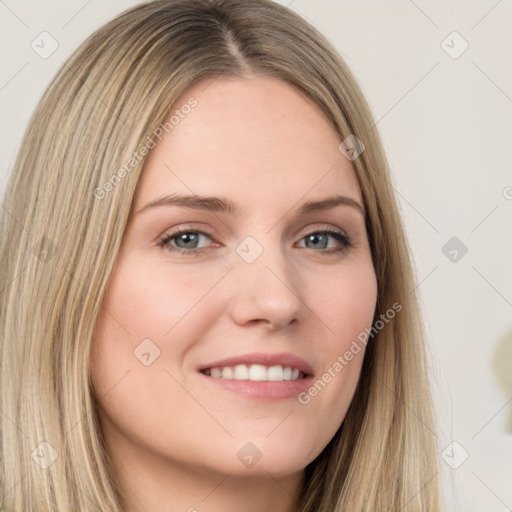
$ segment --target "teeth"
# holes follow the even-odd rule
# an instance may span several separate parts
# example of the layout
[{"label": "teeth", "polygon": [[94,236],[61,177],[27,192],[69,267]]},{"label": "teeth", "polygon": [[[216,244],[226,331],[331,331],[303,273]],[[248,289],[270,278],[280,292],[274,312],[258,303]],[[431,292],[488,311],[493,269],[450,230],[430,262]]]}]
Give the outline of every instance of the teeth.
[{"label": "teeth", "polygon": [[236,365],[234,369],[234,379],[239,380],[248,380],[249,378],[249,371],[246,365]]},{"label": "teeth", "polygon": [[277,366],[273,366],[268,368],[267,373],[267,377],[269,381],[282,381],[283,379],[283,367],[279,365]]},{"label": "teeth", "polygon": [[267,379],[267,368],[262,365],[254,364],[249,367],[249,380],[254,381],[266,381]]},{"label": "teeth", "polygon": [[222,376],[222,370],[219,368],[212,368],[211,371],[211,376],[215,378],[221,378]]},{"label": "teeth", "polygon": [[233,379],[233,371],[230,367],[226,367],[222,369],[222,378],[227,379]]},{"label": "teeth", "polygon": [[241,380],[262,381],[284,381],[297,380],[303,378],[304,374],[295,368],[278,365],[269,367],[259,364],[246,365],[240,364],[232,367],[216,367],[205,370],[204,373],[214,378]]}]

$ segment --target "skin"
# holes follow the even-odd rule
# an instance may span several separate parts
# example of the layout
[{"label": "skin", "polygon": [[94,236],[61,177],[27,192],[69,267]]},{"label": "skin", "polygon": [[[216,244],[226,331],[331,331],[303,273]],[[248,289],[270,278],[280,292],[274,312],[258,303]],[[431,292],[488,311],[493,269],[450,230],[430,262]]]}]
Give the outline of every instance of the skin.
[{"label": "skin", "polygon": [[[290,352],[308,361],[317,379],[347,350],[360,332],[371,326],[377,298],[377,284],[362,212],[346,204],[298,217],[297,208],[306,201],[325,199],[335,194],[350,197],[363,206],[361,193],[352,164],[338,149],[341,139],[308,96],[277,78],[258,76],[247,78],[220,78],[193,86],[175,103],[177,109],[193,96],[198,104],[151,150],[140,179],[120,251],[103,303],[91,346],[91,377],[103,434],[123,496],[124,511],[183,511],[216,512],[297,511],[304,467],[317,457],[342,424],[360,374],[364,348],[305,406],[295,397],[272,401],[248,397],[219,387],[196,371],[199,365],[237,355],[258,352]],[[239,204],[240,214],[196,210],[175,205],[154,207],[137,214],[148,202],[172,193],[222,196]],[[206,230],[210,236],[199,236],[197,254],[185,255],[158,245],[158,240],[178,228]],[[315,246],[307,235],[316,228],[333,229],[349,237],[353,246],[339,253],[321,254],[325,249],[343,247],[334,237],[325,234]],[[253,237],[264,252],[249,264],[235,250],[247,236]],[[143,339],[150,339],[161,352],[147,367],[133,354]],[[246,467],[236,454],[250,441],[262,456],[254,466]],[[177,248],[178,236],[167,244]]]}]

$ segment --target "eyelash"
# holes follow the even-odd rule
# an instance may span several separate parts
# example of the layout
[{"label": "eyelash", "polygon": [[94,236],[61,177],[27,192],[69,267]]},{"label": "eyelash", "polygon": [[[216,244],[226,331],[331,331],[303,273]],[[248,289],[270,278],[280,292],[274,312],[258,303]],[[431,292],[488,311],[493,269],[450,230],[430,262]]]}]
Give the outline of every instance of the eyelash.
[{"label": "eyelash", "polygon": [[[181,234],[189,234],[193,233],[203,235],[211,239],[210,235],[204,231],[185,228],[179,228],[172,233],[164,235],[158,242],[158,246],[171,252],[177,252],[184,255],[198,255],[203,253],[206,249],[186,249],[173,246],[168,243]],[[330,255],[341,254],[346,252],[354,246],[350,238],[342,232],[326,229],[318,228],[308,233],[301,238],[301,242],[306,237],[317,234],[326,234],[331,236],[341,243],[341,246],[337,248],[313,250],[321,255],[329,256]]]}]

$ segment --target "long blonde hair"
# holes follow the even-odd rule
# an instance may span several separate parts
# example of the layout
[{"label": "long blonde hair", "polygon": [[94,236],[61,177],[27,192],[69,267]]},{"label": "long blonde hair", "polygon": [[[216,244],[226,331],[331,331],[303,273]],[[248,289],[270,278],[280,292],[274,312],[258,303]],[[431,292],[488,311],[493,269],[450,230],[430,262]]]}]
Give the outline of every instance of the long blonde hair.
[{"label": "long blonde hair", "polygon": [[[321,454],[307,467],[300,512],[372,511],[431,512],[439,510],[437,457],[422,328],[409,253],[390,180],[388,165],[368,105],[346,64],[321,34],[290,10],[267,0],[157,0],[132,8],[98,30],[69,58],[48,88],[31,119],[10,178],[1,221],[0,321],[1,510],[63,512],[96,509],[120,512],[119,496],[101,436],[89,379],[89,345],[108,280],[116,260],[144,159],[133,159],[133,154],[166,118],[177,98],[196,82],[221,76],[246,76],[248,72],[278,77],[306,92],[316,102],[342,139],[353,133],[366,145],[363,153],[353,161],[367,212],[367,227],[378,284],[376,320],[397,302],[403,309],[369,341],[358,388],[342,426]],[[133,164],[101,198],[97,191],[131,158]]]}]

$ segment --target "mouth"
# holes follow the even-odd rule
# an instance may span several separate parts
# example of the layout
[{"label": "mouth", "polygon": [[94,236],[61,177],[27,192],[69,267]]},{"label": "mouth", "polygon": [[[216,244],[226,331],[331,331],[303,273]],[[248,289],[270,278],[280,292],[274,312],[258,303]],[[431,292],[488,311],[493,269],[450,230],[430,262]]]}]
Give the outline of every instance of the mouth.
[{"label": "mouth", "polygon": [[287,353],[272,354],[266,353],[253,353],[212,362],[198,368],[198,372],[211,382],[217,384],[221,389],[240,394],[251,398],[260,399],[265,401],[292,398],[309,386],[313,379],[313,369],[307,362],[293,354]]},{"label": "mouth", "polygon": [[214,367],[201,370],[201,373],[216,379],[243,380],[256,381],[279,382],[297,380],[306,378],[306,374],[297,368],[290,366],[275,365],[273,366],[267,366],[260,364],[239,364],[232,366]]}]

